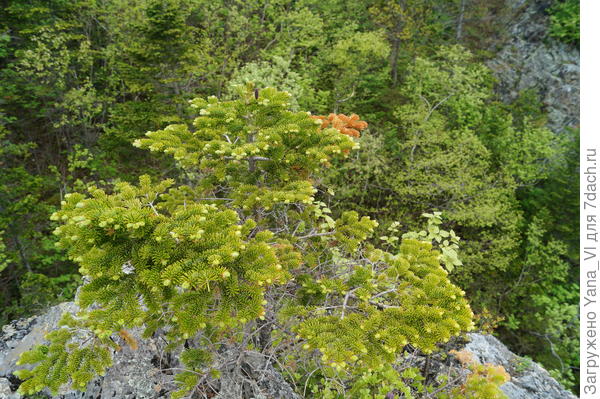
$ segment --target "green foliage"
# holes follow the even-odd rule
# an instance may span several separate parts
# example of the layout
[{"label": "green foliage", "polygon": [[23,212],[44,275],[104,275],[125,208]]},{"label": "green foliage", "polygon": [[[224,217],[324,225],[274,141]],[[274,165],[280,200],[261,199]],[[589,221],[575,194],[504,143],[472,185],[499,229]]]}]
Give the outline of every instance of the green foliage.
[{"label": "green foliage", "polygon": [[515,358],[514,363],[515,373],[519,374],[523,373],[531,368],[533,363],[532,359],[528,357],[524,357],[520,358]]},{"label": "green foliage", "polygon": [[328,398],[332,399],[353,398],[359,399],[374,398],[385,399],[395,394],[410,399],[425,397],[441,399],[506,399],[507,397],[499,387],[510,380],[510,376],[502,366],[496,366],[489,364],[483,365],[470,361],[460,367],[466,369],[467,377],[461,385],[457,386],[447,380],[447,376],[437,376],[436,384],[428,384],[418,367],[395,367],[390,364],[381,364],[373,368],[363,368],[353,375],[333,371],[329,370],[320,375],[314,375],[305,384],[305,397]]},{"label": "green foliage", "polygon": [[579,44],[580,36],[580,12],[579,1],[575,0],[556,0],[549,11],[550,17],[550,35],[555,38],[564,42],[572,44]]},{"label": "green foliage", "polygon": [[[175,376],[175,380],[179,387],[179,389],[170,395],[174,399],[185,397],[189,392],[194,390],[198,381],[198,373],[211,364],[212,358],[211,353],[204,349],[192,348],[184,350],[181,354],[181,361],[187,370],[180,373]],[[213,373],[217,370],[210,370]]]},{"label": "green foliage", "polygon": [[[51,217],[64,223],[54,231],[60,239],[56,245],[66,250],[89,282],[82,287],[78,301],[84,312],[64,318],[69,330],[63,328],[49,335],[50,350],[43,345],[21,355],[21,363],[39,363],[33,371],[19,372],[26,381],[19,390],[23,393],[35,393],[47,385],[54,391],[70,379],[73,387],[80,388],[109,364],[110,336],[117,331],[143,325],[147,336],[161,328],[175,345],[206,330],[229,335],[266,316],[267,292],[273,286],[289,284],[300,271],[297,297],[308,306],[290,317],[303,349],[318,348],[324,366],[338,371],[358,369],[357,393],[370,383],[363,369],[394,361],[403,347],[410,344],[428,354],[437,349],[436,345],[472,327],[472,314],[460,289],[450,283],[430,243],[407,239],[392,253],[363,244],[378,223],[349,211],[336,220],[327,215],[330,211],[312,197],[316,191],[310,177],[337,157],[344,157],[357,145],[353,139],[335,128],[321,128],[322,120],[312,118],[305,112],[291,112],[289,94],[271,89],[255,90],[250,86],[240,89],[239,100],[221,102],[214,97],[190,101],[197,112],[192,131],[186,124],[171,125],[135,142],[138,146],[172,155],[184,171],[195,176],[195,184],[175,186],[172,180],[153,183],[149,176],[141,176],[138,186],[118,182],[112,194],[91,186],[88,196],[77,193],[67,195],[61,209]],[[191,369],[177,377],[182,389],[173,395],[178,398],[194,387],[211,362],[211,353],[196,348],[184,352],[182,360]],[[93,342],[79,347],[70,342],[74,333],[92,334]],[[381,375],[398,385],[392,369]],[[82,363],[80,371],[71,375],[73,366]],[[330,298],[323,304],[321,293]]]},{"label": "green foliage", "polygon": [[86,346],[80,348],[77,343],[71,342],[73,335],[82,331],[82,327],[90,329],[94,326],[93,322],[77,320],[66,313],[61,321],[62,328],[49,332],[45,337],[48,341],[48,345],[38,345],[31,350],[21,354],[17,364],[37,364],[33,370],[25,369],[18,370],[15,375],[24,381],[19,387],[19,392],[23,394],[35,394],[47,386],[55,396],[60,387],[70,381],[72,389],[82,389],[97,375],[103,375],[107,367],[113,365],[109,347],[115,348],[116,344],[108,336],[97,329],[94,333],[86,329],[88,333],[86,339],[91,342]]},{"label": "green foliage", "polygon": [[507,396],[500,390],[500,386],[511,379],[502,366],[496,366],[487,364],[483,365],[479,364],[471,364],[469,367],[471,373],[467,378],[465,385],[460,388],[455,388],[449,396],[441,396],[440,399],[450,398],[463,399],[507,399]]},{"label": "green foliage", "polygon": [[434,6],[434,2],[427,0],[411,0],[399,2],[380,1],[374,1],[369,10],[375,24],[383,29],[391,46],[390,63],[390,73],[393,86],[397,85],[400,75],[401,67],[409,64],[416,54],[426,51],[427,46],[430,46],[432,41],[439,40],[442,29],[439,19],[439,15]]},{"label": "green foliage", "polygon": [[419,386],[418,370],[414,369],[408,369],[401,373],[399,373],[392,367],[389,365],[381,365],[375,370],[369,370],[363,371],[351,386],[352,388],[347,392],[347,397],[364,399],[371,398],[385,399],[389,392],[397,391],[405,395],[406,398],[411,398],[411,391],[404,380],[411,378],[411,385],[415,386]]},{"label": "green foliage", "polygon": [[44,305],[57,303],[61,299],[70,298],[74,292],[74,287],[70,285],[72,268],[65,260],[63,255],[57,252],[53,246],[55,240],[49,236],[51,225],[47,220],[47,214],[54,208],[43,200],[51,182],[29,173],[25,165],[31,158],[32,144],[15,144],[8,139],[8,132],[0,127],[0,165],[2,169],[0,176],[0,273],[3,283],[0,292],[0,300],[3,306],[0,312],[0,324],[15,317],[29,315],[42,309]]},{"label": "green foliage", "polygon": [[[344,381],[342,376],[334,372],[326,373],[321,378],[311,385],[309,393],[314,397],[326,399],[339,399],[343,398],[362,399],[369,399],[373,398],[382,399],[386,398],[390,392],[395,392],[402,393],[406,398],[413,399],[412,390],[422,390],[422,383],[423,379],[416,368],[409,368],[400,373],[389,364],[381,364],[374,368],[365,368],[357,370],[356,374],[351,381]],[[345,387],[350,387],[346,391]]]},{"label": "green foliage", "polygon": [[[495,315],[510,316],[499,334],[520,353],[528,353],[551,368],[557,367],[566,373],[576,350],[573,345],[576,325],[571,316],[574,303],[568,293],[577,294],[573,269],[577,259],[565,264],[565,257],[574,255],[577,233],[573,222],[558,209],[563,198],[577,198],[577,193],[563,190],[576,188],[568,180],[576,181],[575,168],[565,160],[567,145],[573,145],[567,157],[576,159],[575,141],[552,134],[545,126],[545,119],[535,92],[525,92],[512,104],[502,104],[496,100],[490,70],[474,61],[472,55],[458,47],[441,48],[431,59],[417,58],[398,90],[404,103],[397,107],[390,122],[371,127],[371,136],[362,137],[361,149],[351,163],[343,163],[329,173],[327,184],[337,194],[329,199],[341,208],[350,208],[383,218],[382,225],[397,230],[420,231],[420,215],[435,210],[442,213],[451,230],[462,237],[460,263],[453,261],[455,248],[439,249],[449,256],[445,263],[454,281],[465,290],[478,311],[487,308]],[[438,244],[444,240],[430,217],[429,225],[420,235],[430,239],[439,234]],[[552,321],[551,333],[540,323],[545,317]],[[561,225],[568,226],[569,232],[548,231]],[[556,357],[552,355],[563,342],[566,350]],[[554,265],[550,272],[538,273],[549,264]],[[517,304],[530,302],[535,310]],[[383,232],[379,235],[388,243],[388,234]],[[419,233],[412,233],[408,237],[419,238]],[[551,222],[557,216],[563,223]],[[538,314],[540,322],[530,320]],[[569,247],[563,246],[568,236]]]},{"label": "green foliage", "polygon": [[[410,342],[413,346],[427,353],[434,351],[438,342],[447,342],[451,336],[471,327],[471,313],[461,296],[465,294],[446,279],[447,272],[441,268],[436,254],[431,252],[431,245],[414,240],[404,240],[396,255],[378,251],[365,254],[374,265],[370,267],[360,267],[348,275],[342,284],[321,280],[321,288],[344,299],[340,317],[334,316],[312,317],[301,323],[298,329],[299,335],[307,340],[306,349],[317,348],[322,355],[322,360],[339,371],[350,364],[366,365],[371,368],[394,361],[397,352]],[[340,293],[327,287],[327,285],[343,287]],[[350,311],[354,308],[361,309],[360,313]]]},{"label": "green foliage", "polygon": [[[158,314],[165,311],[171,316],[170,335],[187,338],[208,325],[222,328],[231,327],[259,316],[262,311],[263,290],[260,286],[285,281],[286,274],[278,260],[274,249],[266,243],[270,235],[249,236],[255,224],[250,218],[240,225],[238,215],[232,210],[219,209],[216,204],[185,204],[180,202],[182,192],[174,189],[162,201],[158,198],[173,182],[168,180],[153,186],[148,176],[142,176],[139,187],[123,183],[115,186],[115,194],[109,196],[101,190],[91,189],[89,200],[78,194],[70,195],[61,211],[54,214],[55,218],[64,220],[68,223],[56,230],[60,237],[59,246],[68,248],[70,256],[81,265],[80,272],[92,280],[83,287],[79,299],[81,306],[86,307],[97,301],[103,305],[103,323],[106,329],[116,329],[120,326],[132,327],[141,324],[145,314]],[[142,293],[148,310],[144,312],[139,305],[136,292]],[[151,329],[156,329],[159,325],[152,323]],[[172,304],[165,310],[163,303]],[[178,292],[180,286],[184,291]]]},{"label": "green foliage", "polygon": [[5,308],[6,314],[25,315],[36,314],[41,312],[51,306],[61,302],[72,300],[75,294],[77,288],[81,282],[81,277],[77,274],[69,274],[65,273],[55,277],[50,277],[44,274],[28,272],[21,277],[19,288],[19,292],[20,296],[18,301],[13,301],[13,303]]},{"label": "green foliage", "polygon": [[255,62],[247,64],[241,68],[235,73],[230,82],[231,91],[235,93],[236,86],[241,85],[243,86],[249,83],[254,83],[256,87],[276,87],[280,90],[289,92],[294,102],[292,108],[297,109],[296,99],[303,97],[306,91],[307,81],[300,74],[292,70],[290,61],[280,56],[274,56],[271,62],[261,61],[263,62]]},{"label": "green foliage", "polygon": [[[533,358],[546,366],[566,386],[576,388],[577,382],[574,369],[579,362],[579,330],[578,326],[579,282],[575,266],[579,261],[576,212],[578,208],[577,179],[579,160],[577,131],[567,137],[567,151],[550,167],[548,179],[542,184],[521,193],[529,221],[522,246],[523,260],[520,268],[515,268],[512,275],[503,278],[518,281],[506,294],[507,301],[502,312],[508,317],[505,325],[500,331],[505,340],[524,353],[531,353]],[[512,331],[525,331],[524,335],[515,335]]]},{"label": "green foliage", "polygon": [[[261,191],[269,195],[268,191],[274,192],[273,203],[309,200],[310,193],[306,191],[298,197],[296,187],[286,186],[305,179],[308,173],[315,172],[330,163],[331,158],[349,151],[357,145],[348,136],[342,135],[334,128],[319,130],[321,122],[310,118],[306,112],[294,113],[285,110],[290,105],[290,95],[270,88],[261,91],[262,96],[258,102],[254,90],[241,87],[245,109],[236,102],[219,102],[215,96],[206,100],[198,99],[191,101],[191,106],[198,110],[199,117],[194,120],[195,131],[191,133],[187,125],[171,125],[164,130],[147,134],[149,138],[136,141],[134,145],[171,154],[184,168],[204,170],[212,168],[212,176],[208,176],[205,183],[208,190],[212,185],[229,180],[238,188],[244,191],[241,196],[233,194],[233,200],[250,208],[256,200],[248,197],[243,184],[255,184],[259,181],[272,185],[283,184],[280,197],[273,190]],[[258,173],[264,166],[269,175],[262,176]],[[295,148],[292,153],[287,148]],[[282,117],[275,120],[274,115]]]},{"label": "green foliage", "polygon": [[518,229],[520,218],[515,192],[516,184],[508,172],[494,163],[494,155],[478,134],[480,127],[486,125],[488,104],[493,95],[490,73],[483,65],[472,62],[472,56],[462,48],[442,48],[434,59],[417,59],[406,77],[406,83],[399,88],[405,103],[396,108],[393,121],[369,141],[362,144],[363,149],[353,164],[343,164],[331,175],[330,182],[336,193],[336,200],[355,209],[381,215],[388,221],[401,221],[407,230],[413,230],[420,226],[420,215],[433,210],[443,211],[453,230],[464,239],[463,265],[454,270],[455,280],[473,294],[473,299],[479,301],[482,290],[485,281],[496,284],[495,270],[505,270],[511,264],[519,238]]},{"label": "green foliage", "polygon": [[[6,251],[7,249],[3,240],[4,239],[0,240],[0,272],[2,272],[9,264],[9,255]],[[4,231],[0,231],[0,238],[3,238]]]},{"label": "green foliage", "polygon": [[[328,54],[327,63],[331,65],[332,83],[333,88],[332,93],[333,112],[337,113],[343,103],[349,102],[358,92],[364,101],[383,87],[386,81],[386,60],[389,54],[389,45],[385,42],[382,32],[357,32],[337,41]],[[360,76],[370,76],[369,86],[363,85]],[[350,104],[363,107],[359,98]]]},{"label": "green foliage", "polygon": [[[427,229],[417,233],[413,232],[404,234],[402,238],[412,238],[416,239],[420,238],[423,240],[437,244],[441,252],[439,257],[440,262],[444,264],[446,269],[450,272],[457,266],[461,266],[463,263],[458,257],[457,249],[459,248],[458,243],[460,239],[453,230],[447,231],[440,229],[440,224],[442,223],[441,212],[434,212],[433,214],[425,213],[422,216],[428,219]],[[399,223],[395,221],[388,230],[397,232]]]},{"label": "green foliage", "polygon": [[[53,246],[57,239],[48,233],[63,221],[47,221],[68,192],[80,192],[104,190],[109,201],[125,201],[114,183],[129,182],[135,192],[139,174],[151,175],[152,187],[172,177],[178,183],[157,196],[160,217],[171,218],[177,202],[237,210],[239,227],[252,218],[257,224],[250,236],[265,229],[276,232],[267,245],[277,245],[277,256],[295,265],[297,251],[303,251],[303,264],[322,276],[291,270],[285,284],[271,284],[269,290],[296,295],[303,306],[317,306],[331,297],[342,304],[345,281],[331,270],[358,255],[364,264],[368,251],[364,239],[383,244],[385,249],[396,257],[403,232],[424,230],[411,237],[431,241],[437,257],[478,309],[490,309],[490,319],[506,318],[497,333],[514,350],[532,357],[577,386],[577,323],[573,312],[577,298],[578,230],[577,173],[578,150],[574,133],[554,135],[547,130],[543,107],[533,90],[524,91],[511,105],[498,101],[491,74],[481,61],[505,43],[513,10],[503,0],[408,0],[400,2],[343,0],[210,1],[206,0],[74,0],[6,2],[0,29],[0,276],[0,322],[28,315],[74,294],[76,265]],[[248,144],[247,121],[237,123],[215,114],[191,124],[198,115],[187,105],[196,95],[235,99],[237,85],[252,81],[262,94],[266,85],[289,91],[291,110],[304,109],[323,114],[359,110],[371,126],[358,151],[345,154],[359,143],[344,136],[338,144],[328,140],[336,135],[314,126],[303,155],[284,149],[296,143],[297,132],[276,129],[278,145],[263,136]],[[550,36],[577,45],[579,14],[577,1],[557,1],[550,9]],[[116,236],[131,239],[127,223],[150,223],[133,230],[139,235],[153,224],[144,218],[120,223]],[[326,381],[339,396],[356,383],[356,376]],[[433,217],[423,229],[421,214],[441,212],[447,226],[437,232]],[[138,143],[158,150],[157,157],[129,145],[148,131],[157,132]],[[457,243],[441,235],[442,230],[462,236],[460,264],[454,254]],[[182,394],[195,383],[197,370],[181,374]],[[299,116],[288,123],[308,130],[311,121]],[[381,218],[377,228],[351,210]],[[172,278],[189,274],[196,266],[185,264]],[[236,113],[229,105],[217,104],[215,112]],[[330,164],[334,165],[323,180],[316,175]],[[460,43],[473,53],[447,45]],[[194,144],[186,147],[179,139],[180,135]],[[125,206],[137,218],[136,205]],[[415,381],[403,380],[415,393]]]},{"label": "green foliage", "polygon": [[485,121],[485,125],[480,127],[479,134],[485,144],[492,152],[492,160],[495,167],[504,169],[515,181],[520,186],[531,186],[548,177],[549,167],[559,156],[559,148],[564,148],[561,137],[556,135],[545,126],[545,117],[541,113],[542,105],[536,92],[532,91],[523,91],[511,105],[492,104],[487,107],[487,117]]}]

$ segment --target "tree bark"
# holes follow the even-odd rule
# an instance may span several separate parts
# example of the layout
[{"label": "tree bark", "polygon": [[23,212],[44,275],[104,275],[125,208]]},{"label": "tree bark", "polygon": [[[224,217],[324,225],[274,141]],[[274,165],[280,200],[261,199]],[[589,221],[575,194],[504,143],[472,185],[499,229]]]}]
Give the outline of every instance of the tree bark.
[{"label": "tree bark", "polygon": [[398,61],[400,44],[400,40],[399,38],[395,38],[392,43],[391,60],[391,67],[392,81],[393,87],[397,87],[398,75]]},{"label": "tree bark", "polygon": [[464,16],[465,8],[466,4],[466,0],[461,0],[459,13],[457,25],[456,38],[457,43],[461,42],[463,30]]}]

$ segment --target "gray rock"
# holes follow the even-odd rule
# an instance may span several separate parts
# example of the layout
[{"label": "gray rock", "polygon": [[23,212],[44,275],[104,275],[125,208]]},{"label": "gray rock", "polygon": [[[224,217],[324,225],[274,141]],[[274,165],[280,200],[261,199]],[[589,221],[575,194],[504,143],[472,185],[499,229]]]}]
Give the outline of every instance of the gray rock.
[{"label": "gray rock", "polygon": [[13,393],[10,381],[6,378],[1,378],[0,376],[0,399],[20,399],[20,395]]},{"label": "gray rock", "polygon": [[[114,355],[114,366],[109,369],[104,377],[100,377],[87,384],[86,393],[67,389],[61,392],[55,398],[68,399],[97,399],[120,398],[126,399],[143,398],[166,398],[164,386],[172,385],[172,376],[161,371],[158,360],[165,345],[164,341],[157,339],[149,339],[142,342],[137,350],[133,350],[123,343],[121,350]],[[44,314],[26,319],[15,321],[3,327],[0,336],[0,398],[20,399],[21,395],[13,392],[9,395],[5,393],[7,384],[10,378],[16,381],[12,373],[23,366],[16,366],[20,354],[35,345],[42,344],[46,333],[56,328],[62,314],[66,312],[74,313],[78,311],[78,307],[72,302],[66,302],[51,308]],[[141,343],[140,331],[132,331],[132,336]],[[8,383],[9,388],[17,389],[17,385],[13,387]]]},{"label": "gray rock", "polygon": [[[231,348],[228,351],[227,360],[221,362],[223,363],[220,368],[221,375],[219,392],[215,399],[232,399],[237,398],[260,399],[301,399],[301,396],[295,393],[291,386],[287,383],[281,374],[274,369],[265,355],[257,352],[247,352],[240,355],[239,350]],[[240,359],[237,361],[226,361],[231,359]]]},{"label": "gray rock", "polygon": [[513,18],[510,23],[509,39],[488,64],[499,80],[498,90],[503,100],[509,102],[515,99],[520,91],[527,89],[534,89],[538,91],[548,115],[548,125],[555,133],[561,133],[568,127],[579,127],[579,105],[580,53],[578,48],[555,40],[548,36],[549,20],[545,11],[553,1],[547,0],[511,0]]},{"label": "gray rock", "polygon": [[576,399],[577,397],[570,392],[566,390],[554,379],[550,376],[548,372],[535,362],[525,363],[523,359],[510,351],[504,344],[494,337],[490,335],[472,334],[468,334],[470,341],[465,347],[466,350],[474,354],[476,359],[482,364],[489,363],[503,366],[511,376],[511,381],[504,384],[501,388],[510,399]]},{"label": "gray rock", "polygon": [[[165,353],[166,340],[160,335],[147,339],[141,339],[141,330],[130,330],[131,335],[138,341],[138,350],[133,350],[118,337],[113,335],[113,339],[121,345],[122,349],[113,355],[114,365],[109,369],[104,377],[99,377],[89,383],[84,392],[67,389],[54,396],[57,399],[147,399],[168,398],[175,389],[173,368],[180,368],[177,353]],[[241,355],[230,348],[227,356],[235,358],[235,362],[225,362],[220,367],[222,378],[219,384],[213,384],[219,392],[218,399],[299,399],[291,387],[275,369],[266,357],[260,354],[246,353]],[[14,321],[3,327],[0,336],[0,399],[22,399],[21,395],[15,392],[20,382],[13,374],[16,370],[25,367],[16,365],[19,355],[33,346],[44,343],[44,334],[56,328],[63,312],[75,313],[79,309],[73,302],[66,302],[51,308],[44,314],[26,319]],[[233,369],[226,366],[232,363],[237,364]]]}]

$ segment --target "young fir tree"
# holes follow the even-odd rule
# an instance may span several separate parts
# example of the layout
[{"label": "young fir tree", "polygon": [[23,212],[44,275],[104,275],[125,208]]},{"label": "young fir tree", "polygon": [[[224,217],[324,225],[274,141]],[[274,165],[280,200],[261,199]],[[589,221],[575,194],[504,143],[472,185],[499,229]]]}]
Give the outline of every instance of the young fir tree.
[{"label": "young fir tree", "polygon": [[[348,375],[370,373],[397,360],[406,344],[428,354],[439,344],[472,327],[472,314],[461,290],[449,282],[446,271],[440,266],[440,255],[429,243],[407,238],[387,252],[365,242],[378,223],[351,211],[334,220],[325,204],[315,200],[317,174],[335,158],[344,158],[358,145],[357,136],[367,125],[356,116],[311,117],[307,112],[289,112],[290,95],[270,88],[259,90],[241,86],[239,100],[221,101],[214,97],[190,101],[199,114],[192,125],[171,125],[133,143],[138,147],[173,155],[191,184],[177,185],[172,180],[156,182],[143,175],[137,185],[118,183],[110,193],[92,186],[87,194],[71,193],[52,218],[64,222],[56,231],[60,245],[79,266],[88,283],[82,287],[77,300],[82,310],[78,315],[64,315],[61,328],[46,335],[50,344],[38,346],[20,356],[20,364],[37,364],[33,370],[19,370],[21,393],[32,394],[48,386],[53,392],[69,382],[74,389],[84,389],[87,383],[110,366],[118,335],[127,339],[127,329],[144,326],[146,337],[160,330],[175,347],[202,335],[204,346],[185,349],[180,357],[188,370],[176,377],[182,388],[172,396],[184,397],[212,368],[210,337],[241,339],[255,333],[266,317],[293,325],[293,344],[320,361],[323,369]],[[407,390],[398,376],[395,389]],[[279,299],[283,296],[289,298],[283,307]],[[83,336],[83,344],[74,343]]]}]

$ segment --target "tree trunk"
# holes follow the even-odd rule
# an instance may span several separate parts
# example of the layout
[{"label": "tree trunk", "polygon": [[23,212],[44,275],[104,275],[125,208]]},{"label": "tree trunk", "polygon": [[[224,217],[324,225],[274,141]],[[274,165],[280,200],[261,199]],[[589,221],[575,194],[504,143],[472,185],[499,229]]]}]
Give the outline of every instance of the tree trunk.
[{"label": "tree trunk", "polygon": [[461,0],[459,13],[457,25],[456,38],[457,43],[461,42],[463,27],[464,19],[464,15],[466,3],[466,0]]},{"label": "tree trunk", "polygon": [[398,75],[398,62],[400,43],[400,39],[395,37],[392,43],[391,60],[391,71],[392,83],[393,87],[397,87]]}]

